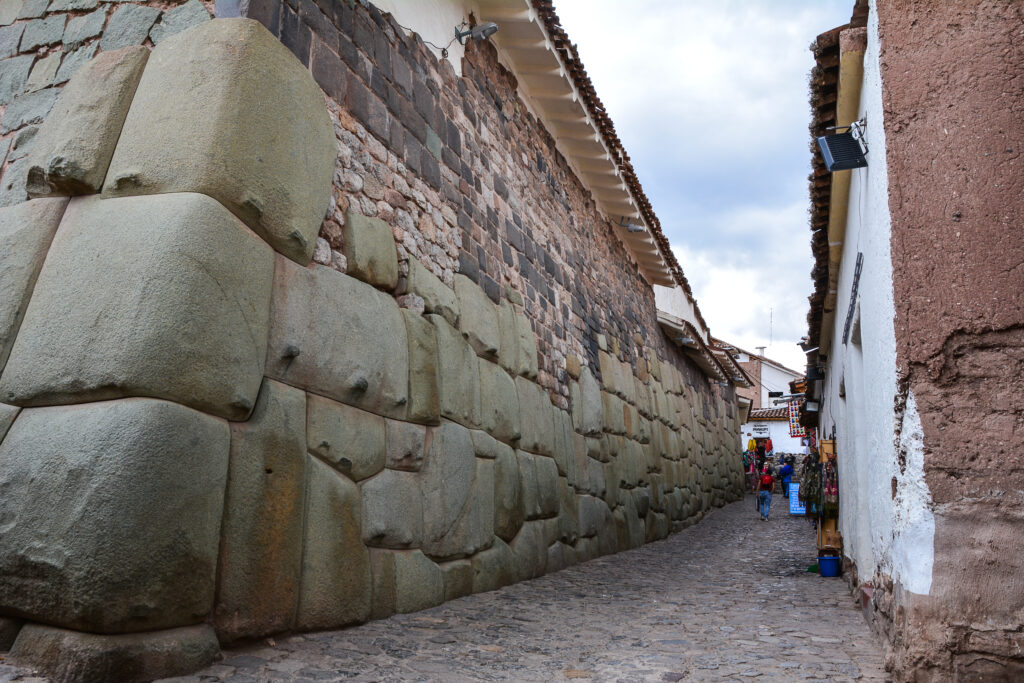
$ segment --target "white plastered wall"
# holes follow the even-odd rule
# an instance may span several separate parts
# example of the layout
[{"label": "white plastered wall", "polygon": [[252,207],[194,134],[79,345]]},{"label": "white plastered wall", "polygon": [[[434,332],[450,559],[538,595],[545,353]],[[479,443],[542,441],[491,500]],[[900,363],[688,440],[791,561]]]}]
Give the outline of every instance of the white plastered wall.
[{"label": "white plastered wall", "polygon": [[[768,435],[771,439],[775,454],[784,453],[802,456],[804,448],[800,437],[790,437],[788,421],[770,420],[755,420],[744,424],[741,428],[741,441],[744,448],[753,434],[759,438],[763,435],[759,433],[755,434],[753,429],[754,425],[764,425],[768,427]],[[798,458],[796,467],[799,467],[800,459]]]},{"label": "white plastered wall", "polygon": [[[424,40],[442,47],[447,46],[455,36],[455,27],[468,19],[469,15],[475,8],[475,3],[461,0],[373,0],[373,4],[382,11],[392,14],[399,24],[420,35]],[[461,76],[461,68],[465,48],[457,41],[447,47],[448,57],[457,75]],[[428,45],[432,52],[440,59],[441,50]]]},{"label": "white plastered wall", "polygon": [[[867,120],[868,167],[852,171],[845,238],[840,268],[833,342],[824,384],[821,424],[823,437],[827,439],[835,426],[840,480],[840,525],[846,554],[857,563],[860,581],[869,581],[877,567],[893,576],[912,592],[926,594],[930,590],[934,528],[931,503],[923,475],[923,446],[912,395],[902,418],[902,444],[895,443],[897,378],[892,269],[890,246],[891,231],[876,8],[872,2],[859,113]],[[858,251],[864,254],[850,342],[842,344]],[[906,470],[901,473],[898,461],[898,447],[906,452]],[[845,398],[839,397],[841,384],[845,389]],[[896,479],[896,496],[891,484]]]},{"label": "white plastered wall", "polygon": [[693,301],[689,298],[680,286],[668,287],[657,285],[652,286],[655,296],[655,300],[657,309],[664,311],[693,325],[700,335],[705,344],[709,343],[708,332],[699,321]]}]

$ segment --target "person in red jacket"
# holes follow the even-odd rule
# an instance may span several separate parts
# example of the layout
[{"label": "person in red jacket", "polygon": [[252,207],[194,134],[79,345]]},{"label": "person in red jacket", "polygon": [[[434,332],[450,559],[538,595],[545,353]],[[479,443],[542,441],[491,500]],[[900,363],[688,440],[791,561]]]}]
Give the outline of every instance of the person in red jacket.
[{"label": "person in red jacket", "polygon": [[768,521],[771,502],[772,492],[775,482],[772,469],[769,465],[764,471],[759,478],[758,487],[758,497],[760,518],[764,521]]}]

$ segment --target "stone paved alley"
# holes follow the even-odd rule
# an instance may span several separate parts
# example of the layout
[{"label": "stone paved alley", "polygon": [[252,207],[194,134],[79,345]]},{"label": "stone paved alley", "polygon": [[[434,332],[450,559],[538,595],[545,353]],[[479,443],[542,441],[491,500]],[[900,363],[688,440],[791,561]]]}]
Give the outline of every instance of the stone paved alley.
[{"label": "stone paved alley", "polygon": [[[772,520],[760,523],[751,498],[714,511],[700,523],[661,541],[488,593],[463,598],[423,612],[400,615],[345,630],[289,637],[227,652],[223,661],[193,676],[173,679],[176,683],[282,681],[390,680],[458,681],[488,680],[557,681],[582,678],[598,681],[851,681],[886,681],[881,647],[855,606],[842,579],[825,579],[804,570],[813,560],[813,532],[804,520],[787,515],[783,499],[776,495]],[[9,680],[13,671],[0,665],[0,681]]]}]

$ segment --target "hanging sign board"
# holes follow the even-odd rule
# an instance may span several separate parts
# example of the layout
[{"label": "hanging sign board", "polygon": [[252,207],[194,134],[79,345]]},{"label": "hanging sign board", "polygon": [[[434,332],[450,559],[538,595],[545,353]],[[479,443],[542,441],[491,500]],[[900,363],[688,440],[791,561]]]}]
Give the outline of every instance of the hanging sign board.
[{"label": "hanging sign board", "polygon": [[769,436],[769,425],[765,423],[757,423],[752,426],[752,432],[755,437],[765,437]]},{"label": "hanging sign board", "polygon": [[799,489],[799,483],[795,482],[791,482],[789,485],[789,497],[790,515],[806,515],[806,505],[800,501],[798,497]]}]

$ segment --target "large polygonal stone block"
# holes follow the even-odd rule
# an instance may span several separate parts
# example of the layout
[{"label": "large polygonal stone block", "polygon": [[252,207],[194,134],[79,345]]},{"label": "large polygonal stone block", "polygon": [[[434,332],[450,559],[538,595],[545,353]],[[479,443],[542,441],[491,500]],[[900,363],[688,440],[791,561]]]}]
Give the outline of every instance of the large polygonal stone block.
[{"label": "large polygonal stone block", "polygon": [[128,113],[104,183],[104,196],[116,196],[195,191],[216,198],[279,252],[304,265],[311,260],[318,231],[328,206],[338,143],[319,88],[308,71],[279,40],[256,21],[248,19],[223,19],[208,22],[165,40],[152,51]]},{"label": "large polygonal stone block", "polygon": [[246,423],[231,423],[231,449],[220,554],[220,564],[215,623],[220,639],[226,642],[240,638],[260,636],[291,629],[298,597],[306,474],[306,397],[303,391],[265,379],[252,416]]},{"label": "large polygonal stone block", "polygon": [[343,251],[347,261],[347,273],[371,285],[387,290],[395,289],[398,278],[398,261],[394,238],[390,228],[384,221],[348,211],[345,218]]},{"label": "large polygonal stone block", "polygon": [[228,425],[223,421],[170,402],[148,399],[127,399],[100,403],[22,410],[0,446],[0,605],[6,614],[93,633],[116,633],[167,628],[202,622],[212,609],[229,445]]},{"label": "large polygonal stone block", "polygon": [[480,397],[480,386],[478,366],[478,360],[473,350],[458,331],[453,328],[443,317],[429,314],[428,318],[436,329],[438,358],[438,380],[440,395],[441,415],[468,427],[476,427],[479,423]]},{"label": "large polygonal stone block", "polygon": [[545,542],[544,520],[532,520],[524,523],[523,527],[509,545],[515,559],[516,573],[519,580],[527,580],[544,574],[546,570],[548,544]]},{"label": "large polygonal stone block", "polygon": [[377,415],[312,394],[308,401],[308,449],[347,476],[357,482],[377,474],[385,467],[385,419]]},{"label": "large polygonal stone block", "polygon": [[482,428],[499,440],[509,443],[517,440],[521,437],[519,406],[515,382],[501,367],[482,358],[478,363],[480,374],[480,421]]},{"label": "large polygonal stone block", "polygon": [[490,463],[476,458],[469,430],[455,423],[446,422],[435,430],[427,456],[421,472],[424,507],[424,526],[423,551],[432,558],[453,559],[470,555],[488,546],[493,536],[493,504],[487,505],[492,500],[493,476],[477,484],[478,463]]},{"label": "large polygonal stone block", "polygon": [[501,540],[510,541],[517,534],[524,520],[524,509],[522,491],[522,479],[519,468],[519,456],[507,445],[504,449],[500,449],[495,460],[494,477],[494,532]]},{"label": "large polygonal stone block", "polygon": [[518,375],[520,370],[519,361],[519,331],[516,316],[516,310],[508,300],[502,299],[496,310],[499,338],[500,355],[498,361],[502,367],[513,376]]},{"label": "large polygonal stone block", "polygon": [[409,368],[409,395],[408,420],[416,422],[436,425],[440,420],[440,395],[439,391],[437,334],[433,325],[423,317],[407,309],[401,309],[405,321],[408,338]]},{"label": "large polygonal stone block", "polygon": [[580,408],[581,424],[575,425],[576,429],[585,435],[591,436],[600,435],[602,428],[602,412],[601,387],[589,368],[583,368],[579,383],[581,404]]},{"label": "large polygonal stone block", "polygon": [[499,351],[500,339],[497,321],[496,309],[482,289],[465,275],[457,274],[454,278],[455,293],[459,303],[460,312],[459,327],[462,332],[478,355],[487,358],[496,359]]},{"label": "large polygonal stone block", "polygon": [[27,189],[30,196],[91,194],[100,191],[121,130],[149,55],[149,50],[141,45],[100,54],[77,71],[63,90],[57,103],[40,128],[29,156]]},{"label": "large polygonal stone block", "polygon": [[417,474],[387,469],[363,483],[361,488],[362,506],[363,540],[369,546],[389,548],[406,548],[419,546],[423,537],[424,514],[423,499]]},{"label": "large polygonal stone block", "polygon": [[396,612],[405,613],[423,610],[441,603],[444,599],[444,580],[440,567],[418,550],[394,551],[395,605]]},{"label": "large polygonal stone block", "polygon": [[558,488],[559,478],[557,468],[552,458],[540,456],[535,458],[537,489],[537,500],[541,517],[553,517],[558,514],[559,506]]},{"label": "large polygonal stone block", "polygon": [[390,419],[386,421],[385,438],[386,461],[385,466],[390,469],[415,472],[420,470],[424,459],[427,433],[427,428],[420,425]]},{"label": "large polygonal stone block", "polygon": [[408,402],[409,358],[404,318],[393,298],[358,280],[321,266],[302,268],[279,256],[276,261],[267,362],[267,376],[382,416],[404,419]]},{"label": "large polygonal stone block", "polygon": [[0,381],[0,399],[19,405],[32,406],[143,396],[171,400],[229,419],[247,419],[256,401],[264,368],[274,253],[213,199],[194,193],[112,199],[84,198],[71,201],[37,281],[20,330]]},{"label": "large polygonal stone block", "polygon": [[369,552],[372,582],[372,599],[370,619],[380,619],[395,614],[395,576],[394,555],[393,551],[374,548],[370,548]]},{"label": "large polygonal stone block", "polygon": [[416,259],[410,258],[409,263],[409,272],[407,282],[407,291],[423,298],[426,312],[442,316],[451,326],[457,326],[460,317],[458,301],[453,290],[446,285]]},{"label": "large polygonal stone block", "polygon": [[440,565],[444,583],[444,601],[453,600],[471,594],[473,590],[473,570],[471,561],[463,559],[444,563]]},{"label": "large polygonal stone block", "polygon": [[4,368],[23,318],[45,256],[67,205],[67,199],[46,199],[26,202],[0,210],[0,292],[4,293],[0,300],[0,371]]},{"label": "large polygonal stone block", "polygon": [[301,629],[323,629],[364,621],[369,617],[372,589],[368,551],[362,542],[361,511],[360,495],[356,485],[314,457],[307,456],[307,482],[305,526],[300,594],[295,626]]},{"label": "large polygonal stone block", "polygon": [[476,593],[494,590],[513,583],[517,580],[516,563],[515,556],[507,544],[500,539],[495,539],[492,547],[473,556],[471,560],[473,571],[473,592]]},{"label": "large polygonal stone block", "polygon": [[520,448],[533,452],[548,455],[552,454],[552,437],[554,428],[552,406],[551,402],[543,388],[523,377],[517,377],[515,381],[516,385],[520,415],[521,435]]},{"label": "large polygonal stone block", "polygon": [[22,630],[10,654],[10,662],[32,667],[46,674],[56,683],[96,681],[115,681],[133,683],[187,674],[211,664],[219,654],[220,650],[214,630],[206,624],[164,630],[118,635],[99,635],[67,630],[39,624],[27,624]]},{"label": "large polygonal stone block", "polygon": [[522,309],[516,308],[516,319],[519,341],[519,347],[517,351],[517,363],[519,367],[519,374],[532,379],[537,377],[539,369],[536,343],[531,324]]}]

